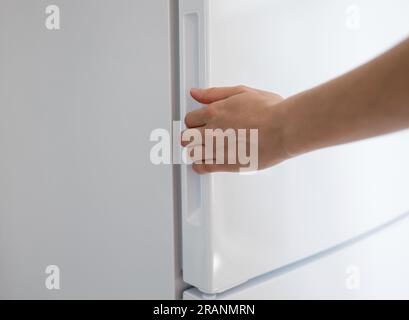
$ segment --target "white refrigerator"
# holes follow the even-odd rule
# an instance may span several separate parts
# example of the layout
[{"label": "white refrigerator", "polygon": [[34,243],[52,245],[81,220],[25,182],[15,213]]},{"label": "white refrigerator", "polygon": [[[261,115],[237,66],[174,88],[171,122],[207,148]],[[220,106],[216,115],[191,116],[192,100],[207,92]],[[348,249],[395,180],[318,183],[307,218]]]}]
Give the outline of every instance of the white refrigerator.
[{"label": "white refrigerator", "polygon": [[[409,135],[407,131],[311,153],[258,173],[197,175],[186,165],[155,163],[150,156],[157,143],[171,142],[171,135],[178,135],[181,128],[175,123],[198,106],[189,96],[189,88],[243,84],[289,96],[338,76],[382,53],[409,35],[409,2],[402,0],[385,1],[355,0],[158,0],[54,1],[51,9],[48,1],[0,0],[0,298],[79,299],[101,298],[130,299],[290,299],[409,298],[409,173]],[[153,132],[169,132],[169,141],[159,141]],[[174,142],[173,156],[182,151]]]}]

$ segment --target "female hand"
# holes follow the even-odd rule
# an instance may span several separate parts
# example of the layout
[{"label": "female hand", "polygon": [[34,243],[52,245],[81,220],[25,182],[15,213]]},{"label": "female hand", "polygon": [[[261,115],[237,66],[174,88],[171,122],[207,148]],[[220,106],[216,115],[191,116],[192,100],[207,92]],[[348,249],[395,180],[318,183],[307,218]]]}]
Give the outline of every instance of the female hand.
[{"label": "female hand", "polygon": [[[188,114],[184,120],[188,129],[182,133],[182,145],[189,148],[191,155],[195,160],[192,168],[199,174],[217,172],[236,172],[248,167],[260,170],[272,166],[289,158],[283,144],[284,109],[279,105],[283,98],[273,93],[254,89],[243,86],[225,87],[205,89],[192,89],[191,94],[194,99],[205,106]],[[235,148],[225,142],[223,146],[216,145],[217,137],[225,134],[227,130],[236,134],[237,141]],[[239,150],[245,150],[247,154],[251,151],[256,153],[256,164],[243,163],[240,158]],[[206,155],[205,146],[205,135],[209,136],[209,129],[216,130],[212,133],[213,147]],[[250,129],[256,129],[258,133],[258,141],[250,140]],[[201,135],[201,143],[197,144],[186,137],[192,137],[196,134]],[[246,139],[240,139],[239,129],[246,129]],[[224,161],[216,163],[218,153],[223,155]],[[200,150],[198,158],[192,155]],[[229,152],[234,154],[233,158],[229,156]]]}]

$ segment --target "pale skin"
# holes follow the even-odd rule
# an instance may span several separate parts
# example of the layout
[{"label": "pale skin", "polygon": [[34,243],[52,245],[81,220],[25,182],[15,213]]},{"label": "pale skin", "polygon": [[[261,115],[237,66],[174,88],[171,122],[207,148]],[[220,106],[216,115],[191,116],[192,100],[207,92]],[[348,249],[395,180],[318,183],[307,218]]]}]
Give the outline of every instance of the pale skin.
[{"label": "pale skin", "polygon": [[[259,129],[258,154],[259,161],[258,166],[260,170],[270,167],[293,157],[324,148],[352,142],[402,130],[409,128],[409,39],[368,63],[340,77],[292,97],[285,99],[274,93],[254,89],[243,86],[203,89],[191,89],[191,96],[204,106],[188,114],[185,119],[187,130],[198,130],[204,135],[204,129]],[[193,165],[193,169],[200,174],[216,172],[236,172],[240,170],[241,164],[207,164],[202,161],[197,161]],[[182,140],[182,145],[186,147],[190,143]]]}]

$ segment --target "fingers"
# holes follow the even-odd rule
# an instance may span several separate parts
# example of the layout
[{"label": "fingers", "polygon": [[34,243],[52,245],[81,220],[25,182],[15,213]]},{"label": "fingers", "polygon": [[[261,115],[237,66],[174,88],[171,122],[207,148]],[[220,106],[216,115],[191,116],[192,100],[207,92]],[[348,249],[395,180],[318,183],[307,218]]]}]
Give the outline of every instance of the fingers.
[{"label": "fingers", "polygon": [[206,147],[202,145],[195,145],[197,146],[189,147],[187,149],[187,153],[190,159],[193,163],[198,162],[209,161],[209,163],[213,163],[214,161],[214,157],[213,150],[206,150]]},{"label": "fingers", "polygon": [[221,87],[205,89],[197,89],[195,88],[191,90],[191,94],[194,99],[200,103],[205,104],[210,104],[220,100],[223,100],[235,95],[242,93],[248,89],[243,86],[236,86],[234,87]]},{"label": "fingers", "polygon": [[205,139],[210,139],[213,141],[213,145],[215,145],[217,141],[216,139],[226,139],[231,140],[235,145],[237,141],[236,133],[233,129],[229,129],[224,131],[220,129],[215,130],[211,129],[206,126],[201,126],[203,127],[189,128],[181,132],[181,144],[183,147],[199,145],[204,145],[207,140]]},{"label": "fingers", "polygon": [[209,120],[210,116],[209,108],[207,107],[203,107],[203,108],[195,110],[187,114],[185,118],[185,123],[187,128],[195,128],[205,126]]},{"label": "fingers", "polygon": [[193,170],[199,174],[204,174],[218,172],[238,172],[241,167],[237,158],[237,154],[234,152],[232,157],[229,152],[229,146],[228,144],[218,148],[214,140],[211,145],[204,145],[205,141],[201,138],[205,136],[205,127],[188,129],[183,132],[182,137],[182,145],[186,148],[188,159],[188,164],[192,164]]},{"label": "fingers", "polygon": [[190,146],[203,145],[205,141],[204,142],[205,132],[205,127],[200,127],[198,128],[194,128],[188,129],[183,131],[181,135],[181,145],[184,147]]},{"label": "fingers", "polygon": [[201,174],[206,174],[218,172],[238,172],[240,168],[236,165],[222,164],[214,164],[198,163],[194,163],[193,165],[193,169],[196,173]]},{"label": "fingers", "polygon": [[[215,145],[202,145],[190,143],[186,149],[188,158],[188,164],[192,164],[193,170],[200,174],[204,174],[216,172],[238,172],[240,169],[240,165],[236,158],[237,156],[235,153],[233,157],[229,154],[229,150],[227,146],[223,146],[219,148]],[[194,130],[200,131],[196,129],[190,129]]]},{"label": "fingers", "polygon": [[[216,102],[220,101],[241,93],[249,88],[242,86],[238,86],[234,87],[224,87],[205,89],[192,89],[191,92],[192,97],[200,103],[205,104],[212,104]],[[209,107],[205,107],[193,111],[186,115],[185,119],[185,123],[188,128],[195,128],[205,126],[209,120],[211,116],[211,112]]]},{"label": "fingers", "polygon": [[205,143],[206,129],[211,121],[212,113],[214,114],[216,104],[221,104],[225,102],[221,101],[244,92],[249,89],[243,86],[237,86],[235,87],[226,87],[212,88],[203,90],[199,89],[192,89],[191,92],[192,97],[201,104],[210,105],[194,111],[188,114],[185,119],[185,124],[188,129],[182,132],[181,143],[183,147],[188,147],[188,152],[189,156],[193,162],[193,170],[199,174],[204,174],[216,172],[238,172],[241,166],[237,164],[219,164],[220,162],[215,160],[221,155],[227,162],[228,156],[228,151],[226,146],[219,150],[215,145],[211,147],[211,150],[206,150]]}]

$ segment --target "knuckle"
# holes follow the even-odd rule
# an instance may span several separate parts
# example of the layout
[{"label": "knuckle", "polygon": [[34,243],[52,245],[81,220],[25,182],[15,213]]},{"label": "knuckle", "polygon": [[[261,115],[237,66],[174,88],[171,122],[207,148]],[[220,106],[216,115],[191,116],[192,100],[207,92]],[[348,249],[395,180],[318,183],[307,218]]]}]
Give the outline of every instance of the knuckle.
[{"label": "knuckle", "polygon": [[215,117],[217,110],[215,109],[217,109],[215,104],[211,104],[207,106],[204,112],[205,112],[205,116],[209,119],[213,119]]},{"label": "knuckle", "polygon": [[186,114],[186,115],[184,119],[184,122],[186,126],[189,126],[190,120],[190,113]]},{"label": "knuckle", "polygon": [[250,89],[250,88],[244,85],[240,85],[236,88],[240,89],[238,90],[244,92],[246,91],[249,91]]}]

